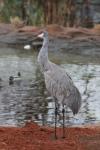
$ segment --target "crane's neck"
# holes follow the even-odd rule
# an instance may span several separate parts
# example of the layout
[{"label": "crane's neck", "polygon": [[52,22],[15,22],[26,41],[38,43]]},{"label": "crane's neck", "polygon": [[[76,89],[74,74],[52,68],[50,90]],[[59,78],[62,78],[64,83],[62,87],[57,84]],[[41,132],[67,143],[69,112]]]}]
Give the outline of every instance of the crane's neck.
[{"label": "crane's neck", "polygon": [[49,42],[48,38],[44,38],[43,44],[38,56],[38,62],[42,70],[42,71],[46,71],[48,67],[48,61],[49,63],[48,56],[48,46]]},{"label": "crane's neck", "polygon": [[48,37],[46,38],[44,38],[43,42],[43,46],[41,47],[48,47],[49,41]]}]

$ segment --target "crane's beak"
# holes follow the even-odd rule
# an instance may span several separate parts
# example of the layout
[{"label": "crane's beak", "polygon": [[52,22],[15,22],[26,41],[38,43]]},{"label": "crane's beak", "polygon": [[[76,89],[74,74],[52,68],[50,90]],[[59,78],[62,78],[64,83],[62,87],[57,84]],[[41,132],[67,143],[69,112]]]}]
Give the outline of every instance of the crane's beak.
[{"label": "crane's beak", "polygon": [[36,37],[43,38],[44,33],[43,35],[43,33],[40,34]]}]

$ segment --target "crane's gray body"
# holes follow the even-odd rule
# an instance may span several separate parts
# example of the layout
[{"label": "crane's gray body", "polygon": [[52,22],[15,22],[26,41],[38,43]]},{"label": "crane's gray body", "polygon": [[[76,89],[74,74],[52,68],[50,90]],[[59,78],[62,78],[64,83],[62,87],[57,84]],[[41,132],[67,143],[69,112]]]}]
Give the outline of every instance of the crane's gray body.
[{"label": "crane's gray body", "polygon": [[63,68],[62,68],[48,60],[48,36],[47,34],[44,38],[43,45],[39,53],[38,58],[38,62],[44,75],[46,87],[49,92],[51,95],[52,96],[57,99],[57,103],[64,105],[72,110],[73,114],[77,114],[81,105],[81,96],[78,90],[73,83],[72,79],[70,77]]}]

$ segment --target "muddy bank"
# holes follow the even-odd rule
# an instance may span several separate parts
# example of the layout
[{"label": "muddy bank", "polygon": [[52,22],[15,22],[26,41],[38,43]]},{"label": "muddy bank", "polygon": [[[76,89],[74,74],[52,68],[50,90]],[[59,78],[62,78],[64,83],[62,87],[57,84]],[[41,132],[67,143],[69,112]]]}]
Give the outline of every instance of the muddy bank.
[{"label": "muddy bank", "polygon": [[65,129],[66,138],[64,139],[61,138],[61,128],[58,128],[57,131],[58,138],[56,141],[54,138],[54,128],[39,126],[37,124],[33,123],[27,123],[26,126],[22,127],[23,128],[11,127],[0,127],[0,149],[9,150],[50,150],[61,150],[59,149],[68,150],[93,150],[99,150],[100,142],[100,128],[98,127],[75,127],[71,128],[69,127]]},{"label": "muddy bank", "polygon": [[[34,48],[40,46],[42,43],[43,42],[38,40],[40,39],[36,39],[36,35],[43,30],[46,29],[48,30],[50,37],[50,45],[49,43],[50,50],[57,51],[59,50],[62,51],[70,53],[74,53],[76,54],[83,55],[100,57],[100,28],[89,29],[81,28],[67,28],[57,25],[50,25],[46,27],[40,27],[26,26],[22,28],[15,28],[13,25],[9,24],[0,24],[0,43],[1,45],[20,46],[18,45],[22,46],[26,44],[32,44],[33,49]],[[34,40],[35,39],[37,40]]]}]

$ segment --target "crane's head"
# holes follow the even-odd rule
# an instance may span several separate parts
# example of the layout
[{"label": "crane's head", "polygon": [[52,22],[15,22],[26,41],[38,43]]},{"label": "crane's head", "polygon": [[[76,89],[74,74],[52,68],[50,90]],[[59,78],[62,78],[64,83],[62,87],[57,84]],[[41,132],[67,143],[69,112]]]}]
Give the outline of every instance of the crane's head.
[{"label": "crane's head", "polygon": [[38,35],[38,37],[44,39],[44,38],[48,38],[48,32],[47,31],[43,31],[42,33]]}]

